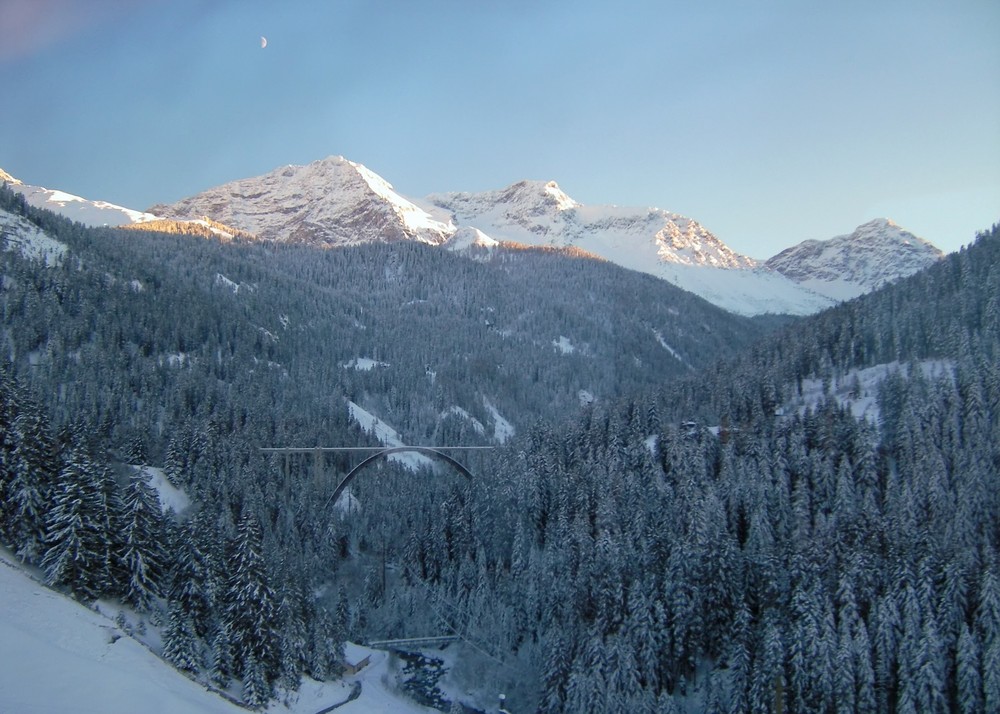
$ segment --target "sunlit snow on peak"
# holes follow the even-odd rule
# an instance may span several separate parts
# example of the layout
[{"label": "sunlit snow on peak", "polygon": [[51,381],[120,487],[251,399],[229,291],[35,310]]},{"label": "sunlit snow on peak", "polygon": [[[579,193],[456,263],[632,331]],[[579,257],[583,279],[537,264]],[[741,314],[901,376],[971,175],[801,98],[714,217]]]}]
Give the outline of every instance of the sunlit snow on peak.
[{"label": "sunlit snow on peak", "polygon": [[567,210],[577,207],[579,204],[562,191],[555,181],[548,181],[545,185],[543,190],[546,194],[554,199],[558,210]]},{"label": "sunlit snow on peak", "polygon": [[347,161],[354,168],[374,193],[388,203],[398,215],[406,228],[418,233],[429,231],[446,236],[455,233],[455,225],[450,221],[446,222],[438,221],[428,213],[395,192],[389,182],[363,165],[353,162]]},{"label": "sunlit snow on peak", "polygon": [[0,183],[7,183],[13,185],[21,185],[22,182],[9,174],[2,169],[0,169]]}]

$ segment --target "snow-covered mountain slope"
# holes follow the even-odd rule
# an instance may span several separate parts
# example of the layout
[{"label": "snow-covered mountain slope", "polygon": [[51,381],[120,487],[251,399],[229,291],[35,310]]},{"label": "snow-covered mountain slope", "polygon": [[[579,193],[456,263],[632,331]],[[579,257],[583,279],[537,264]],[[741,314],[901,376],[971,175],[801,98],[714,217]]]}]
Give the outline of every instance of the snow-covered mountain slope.
[{"label": "snow-covered mountain slope", "polygon": [[[155,714],[245,714],[247,710],[212,692],[168,665],[142,644],[121,632],[115,621],[31,579],[4,549],[0,549],[0,686],[0,712],[23,714],[133,714],[140,711]],[[401,693],[386,652],[348,644],[348,657],[353,663],[368,655],[371,663],[356,674],[329,683],[305,679],[297,691],[272,702],[266,711],[272,714],[315,714],[343,701],[337,712],[376,714],[417,714],[434,711],[410,701]],[[355,687],[360,691],[356,699],[347,701]]]},{"label": "snow-covered mountain slope", "polygon": [[154,206],[150,211],[170,218],[189,219],[205,216],[269,240],[330,245],[344,245],[372,241],[415,240],[439,245],[454,233],[455,229],[447,216],[435,215],[396,193],[389,183],[362,165],[335,155],[304,166],[284,166],[262,176],[234,181],[171,204]]},{"label": "snow-covered mountain slope", "polygon": [[32,580],[9,560],[9,555],[5,551],[0,558],[0,639],[4,644],[0,654],[0,712],[94,712],[130,714],[137,711],[172,712],[237,713],[245,710],[212,693],[167,665],[138,642],[122,634],[113,621]]},{"label": "snow-covered mountain slope", "polygon": [[733,251],[703,226],[690,218],[656,208],[633,208],[613,206],[589,206],[578,203],[563,192],[555,182],[521,181],[499,191],[429,195],[428,201],[451,214],[457,224],[478,229],[493,239],[553,247],[575,247],[591,252],[628,267],[646,272],[649,260],[668,263],[726,268],[753,268],[757,261]]},{"label": "snow-covered mountain slope", "polygon": [[59,264],[68,248],[65,244],[52,238],[36,226],[22,217],[0,209],[0,249],[17,250],[25,257],[42,261],[48,266],[53,266]]},{"label": "snow-covered mountain slope", "polygon": [[466,230],[500,241],[538,246],[571,247],[636,271],[653,274],[732,312],[745,315],[769,313],[810,314],[831,306],[835,302],[759,265],[755,259],[735,252],[697,221],[657,208],[637,208],[580,204],[564,193],[555,182],[522,181],[502,190],[478,193],[456,193],[432,195],[426,200],[452,214],[462,236]]},{"label": "snow-covered mountain slope", "polygon": [[765,265],[803,286],[838,301],[850,299],[922,270],[943,257],[943,253],[928,241],[918,237],[886,218],[879,218],[861,225],[850,234],[838,236],[827,240],[808,240],[785,250],[766,261]]},{"label": "snow-covered mountain slope", "polygon": [[74,221],[90,226],[106,226],[150,230],[164,232],[179,232],[214,236],[224,239],[231,239],[235,237],[252,238],[249,234],[203,217],[181,221],[166,220],[155,214],[127,208],[103,201],[90,200],[64,191],[29,185],[0,169],[0,184],[6,183],[9,188],[23,195],[29,205],[48,210]]},{"label": "snow-covered mountain slope", "polygon": [[810,315],[835,305],[836,300],[795,283],[777,272],[761,267],[750,269],[726,269],[685,265],[661,264],[653,274],[718,306],[733,313],[746,316],[773,314]]},{"label": "snow-covered mountain slope", "polygon": [[62,191],[26,184],[0,169],[0,183],[6,182],[11,189],[22,194],[30,205],[46,209],[75,221],[92,226],[116,226],[134,223],[140,223],[157,219],[155,215],[123,207],[103,201],[93,201]]}]

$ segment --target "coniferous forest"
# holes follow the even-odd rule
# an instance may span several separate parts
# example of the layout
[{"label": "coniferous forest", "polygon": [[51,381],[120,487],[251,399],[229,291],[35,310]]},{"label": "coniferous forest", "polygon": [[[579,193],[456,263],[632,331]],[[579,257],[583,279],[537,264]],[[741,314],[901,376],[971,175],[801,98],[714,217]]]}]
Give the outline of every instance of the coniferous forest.
[{"label": "coniferous forest", "polygon": [[[327,250],[198,236],[86,228],[33,208],[4,188],[0,208],[29,221],[69,248],[57,262],[31,259],[5,233],[1,253],[0,540],[55,587],[85,601],[114,598],[162,629],[162,656],[176,667],[257,707],[308,677],[338,677],[345,643],[453,632],[462,638],[455,675],[486,702],[506,691],[511,711],[572,712],[981,712],[1000,708],[1000,226],[926,271],[809,319],[735,317],[654,278],[564,253],[500,249],[460,254],[403,242]],[[356,463],[348,454],[283,461],[260,447],[377,444],[350,414],[351,403],[390,423],[408,444],[495,445],[495,450],[459,457],[476,476],[469,482],[447,469],[383,462],[353,482],[349,506],[329,503],[337,478]],[[192,502],[182,513],[163,512],[145,473],[133,465],[157,466]],[[882,366],[880,381],[862,381],[860,371]],[[875,406],[863,417],[852,409],[863,399]]]}]

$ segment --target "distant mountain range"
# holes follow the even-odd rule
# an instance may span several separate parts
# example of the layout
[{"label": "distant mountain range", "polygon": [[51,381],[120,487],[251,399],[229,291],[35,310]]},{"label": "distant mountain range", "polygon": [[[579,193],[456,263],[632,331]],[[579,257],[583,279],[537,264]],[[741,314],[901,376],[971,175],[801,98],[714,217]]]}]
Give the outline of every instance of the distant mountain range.
[{"label": "distant mountain range", "polygon": [[564,193],[555,182],[523,181],[493,192],[435,194],[418,201],[398,194],[389,182],[357,162],[334,156],[302,166],[285,166],[258,177],[233,181],[171,204],[158,204],[143,212],[24,184],[0,171],[0,176],[33,203],[91,225],[119,225],[165,219],[200,222],[211,220],[264,240],[335,246],[377,241],[411,240],[458,249],[502,243],[576,249],[634,270],[653,274],[735,313],[750,315],[769,313],[810,314],[912,274],[940,259],[942,251],[887,219],[876,219],[857,228],[853,233],[826,240],[807,240],[763,262],[734,251],[696,220],[660,209],[581,204]]}]

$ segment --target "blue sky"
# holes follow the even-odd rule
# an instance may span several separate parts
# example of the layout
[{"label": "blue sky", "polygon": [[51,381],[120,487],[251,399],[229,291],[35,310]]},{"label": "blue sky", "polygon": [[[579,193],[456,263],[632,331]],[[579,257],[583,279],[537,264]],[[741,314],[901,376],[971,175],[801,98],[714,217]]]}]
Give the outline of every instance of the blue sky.
[{"label": "blue sky", "polygon": [[498,189],[522,178],[553,180],[581,203],[657,206],[696,218],[737,251],[762,259],[805,238],[829,238],[883,215],[951,251],[1000,219],[1000,6],[995,0],[826,2],[601,2],[550,0],[344,0],[267,2],[208,0],[0,0],[0,167],[24,181],[137,208],[176,200],[223,182],[339,154],[372,168],[405,195]]}]

